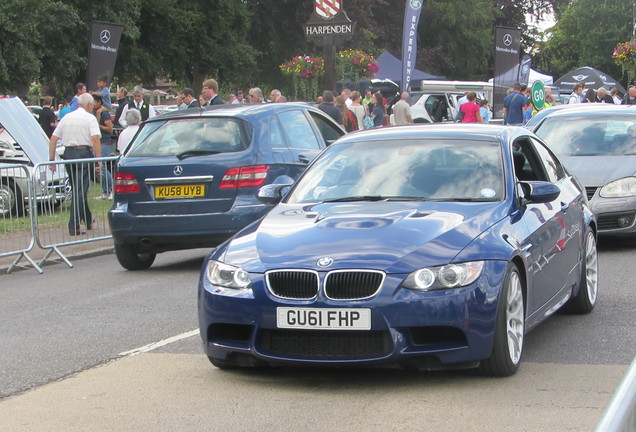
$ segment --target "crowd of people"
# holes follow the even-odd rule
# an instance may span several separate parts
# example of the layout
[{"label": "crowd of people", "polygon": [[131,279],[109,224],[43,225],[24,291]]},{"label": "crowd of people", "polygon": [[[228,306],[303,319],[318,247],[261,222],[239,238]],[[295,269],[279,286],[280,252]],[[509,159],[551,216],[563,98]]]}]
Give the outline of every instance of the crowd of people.
[{"label": "crowd of people", "polygon": [[[530,89],[525,85],[517,83],[509,90],[503,104],[504,120],[504,124],[513,125],[524,125],[539,111],[534,104],[530,95]],[[636,86],[630,86],[624,98],[621,98],[616,87],[611,87],[609,91],[602,86],[597,89],[591,88],[585,89],[585,83],[579,82],[574,85],[572,92],[567,99],[567,104],[592,103],[601,103],[623,105],[636,105]],[[554,105],[555,101],[550,88],[546,88],[544,108],[548,108]]]}]

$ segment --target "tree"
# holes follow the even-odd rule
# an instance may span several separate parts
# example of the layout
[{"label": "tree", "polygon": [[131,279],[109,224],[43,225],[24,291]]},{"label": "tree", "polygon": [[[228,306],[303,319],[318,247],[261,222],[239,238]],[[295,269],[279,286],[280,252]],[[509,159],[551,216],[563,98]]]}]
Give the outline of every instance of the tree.
[{"label": "tree", "polygon": [[[418,30],[419,36],[419,45],[417,65],[421,69],[434,74],[443,75],[450,79],[461,79],[470,80],[483,79],[491,73],[494,19],[492,0],[471,0],[469,7],[464,0],[447,0],[443,1],[430,1],[425,3]],[[459,10],[465,10],[468,6],[472,13],[458,13]]]},{"label": "tree", "polygon": [[621,77],[621,68],[613,62],[611,56],[616,44],[630,39],[632,34],[632,8],[633,4],[631,0],[577,0],[561,11],[558,22],[551,31],[551,36],[545,43],[541,44],[535,60],[540,69],[548,70],[556,76],[560,76],[577,67],[584,66],[591,66],[603,71],[615,77]]},{"label": "tree", "polygon": [[69,66],[64,63],[70,58],[74,58],[74,53],[57,53],[57,38],[51,38],[51,33],[58,29],[72,28],[77,18],[72,8],[67,5],[49,0],[13,0],[0,3],[0,91],[9,92],[15,91],[21,96],[25,95],[31,82],[43,75],[56,72],[49,70],[48,58],[57,54],[59,65]]}]

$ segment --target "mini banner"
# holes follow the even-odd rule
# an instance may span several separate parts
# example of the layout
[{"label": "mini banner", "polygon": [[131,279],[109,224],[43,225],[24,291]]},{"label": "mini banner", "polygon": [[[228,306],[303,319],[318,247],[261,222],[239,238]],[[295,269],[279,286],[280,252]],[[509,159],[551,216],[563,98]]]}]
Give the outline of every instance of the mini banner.
[{"label": "mini banner", "polygon": [[403,28],[402,59],[402,74],[401,91],[403,92],[408,90],[410,83],[412,74],[415,68],[417,52],[417,31],[421,9],[423,5],[423,0],[406,0],[406,5],[404,17]]},{"label": "mini banner", "polygon": [[89,91],[97,90],[97,78],[102,75],[107,75],[109,86],[112,79],[117,56],[119,43],[124,26],[118,24],[94,21],[91,27],[91,31],[89,47],[89,54],[88,71],[86,84]]},{"label": "mini banner", "polygon": [[494,73],[494,92],[492,104],[493,110],[496,117],[501,118],[501,114],[503,107],[503,101],[506,95],[506,91],[514,85],[519,78],[520,46],[521,30],[515,28],[501,27],[495,27],[495,34]]},{"label": "mini banner", "polygon": [[520,64],[518,82],[524,84],[530,85],[529,81],[531,66],[532,68],[532,56],[528,54],[524,54]]}]

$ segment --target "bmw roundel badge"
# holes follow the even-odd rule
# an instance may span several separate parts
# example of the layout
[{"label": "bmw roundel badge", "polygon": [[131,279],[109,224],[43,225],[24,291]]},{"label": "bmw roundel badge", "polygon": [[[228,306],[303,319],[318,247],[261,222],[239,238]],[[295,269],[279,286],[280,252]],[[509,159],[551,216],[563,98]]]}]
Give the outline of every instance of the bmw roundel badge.
[{"label": "bmw roundel badge", "polygon": [[331,266],[333,263],[333,259],[330,257],[322,257],[317,261],[317,265],[322,268],[325,268]]}]

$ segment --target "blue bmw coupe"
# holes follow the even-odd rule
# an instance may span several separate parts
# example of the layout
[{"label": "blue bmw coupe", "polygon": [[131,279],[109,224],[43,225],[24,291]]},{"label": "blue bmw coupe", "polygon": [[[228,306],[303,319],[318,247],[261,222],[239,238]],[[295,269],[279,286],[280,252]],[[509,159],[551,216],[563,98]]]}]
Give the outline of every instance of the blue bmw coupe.
[{"label": "blue bmw coupe", "polygon": [[271,365],[354,366],[377,365],[411,367],[427,370],[451,367],[478,368],[484,375],[503,376],[513,375],[520,365],[525,334],[560,308],[583,314],[593,310],[598,295],[596,222],[587,205],[584,189],[564,168],[552,152],[531,131],[513,126],[455,125],[416,125],[359,132],[343,137],[324,151],[295,184],[270,184],[259,189],[260,200],[276,207],[214,250],[204,261],[198,288],[198,308],[201,338],[210,361],[217,367]]}]

